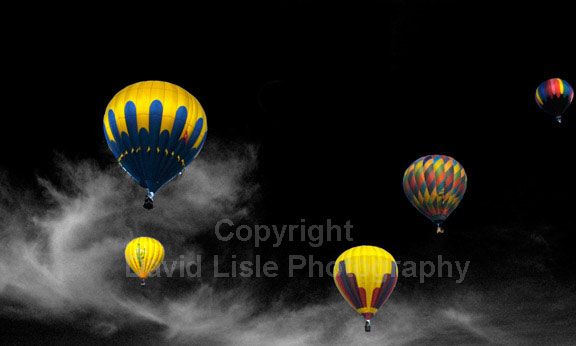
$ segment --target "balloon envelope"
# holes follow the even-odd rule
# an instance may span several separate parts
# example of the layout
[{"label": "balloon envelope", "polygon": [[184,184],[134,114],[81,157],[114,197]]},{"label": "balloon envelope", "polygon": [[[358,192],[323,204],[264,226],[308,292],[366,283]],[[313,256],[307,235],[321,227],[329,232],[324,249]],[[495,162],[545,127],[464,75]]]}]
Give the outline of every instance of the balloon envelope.
[{"label": "balloon envelope", "polygon": [[556,118],[561,123],[562,116],[571,103],[574,95],[574,91],[569,83],[559,78],[553,78],[541,83],[539,87],[536,89],[535,98],[538,105],[542,110],[556,117]]},{"label": "balloon envelope", "polygon": [[344,298],[357,312],[363,315],[366,320],[370,320],[373,316],[389,297],[395,287],[397,280],[397,266],[393,256],[383,249],[373,246],[359,246],[350,249],[341,254],[337,259],[334,268],[334,280],[337,287]]},{"label": "balloon envelope", "polygon": [[[459,204],[463,197],[467,186],[467,176],[462,166],[454,159],[448,156],[442,155],[428,155],[417,160],[412,163],[405,172],[403,180],[403,186],[405,194],[413,206],[433,222],[440,226]],[[439,226],[438,232],[442,232]]]},{"label": "balloon envelope", "polygon": [[123,89],[115,95],[108,105],[103,120],[104,134],[110,149],[120,165],[143,187],[148,189],[150,199],[155,192],[181,172],[197,156],[205,141],[207,130],[206,116],[199,102],[192,95],[182,88],[171,83],[159,81],[147,81],[133,84]]},{"label": "balloon envelope", "polygon": [[164,249],[161,243],[154,238],[144,237],[140,237],[134,239],[126,245],[125,256],[127,262],[134,272],[142,279],[147,278],[150,273],[157,269],[162,262],[164,257]]}]

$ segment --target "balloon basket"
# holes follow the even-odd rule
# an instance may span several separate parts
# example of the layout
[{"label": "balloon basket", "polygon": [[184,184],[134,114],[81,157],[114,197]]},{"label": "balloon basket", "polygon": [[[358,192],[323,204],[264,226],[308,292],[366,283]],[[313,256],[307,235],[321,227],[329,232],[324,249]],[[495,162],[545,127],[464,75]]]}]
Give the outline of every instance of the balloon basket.
[{"label": "balloon basket", "polygon": [[151,198],[147,197],[146,197],[143,203],[143,207],[148,210],[153,209],[153,200]]},{"label": "balloon basket", "polygon": [[443,234],[444,232],[444,230],[438,223],[437,228],[437,234]]},{"label": "balloon basket", "polygon": [[370,320],[366,320],[365,328],[365,332],[370,332],[371,330],[371,324]]}]

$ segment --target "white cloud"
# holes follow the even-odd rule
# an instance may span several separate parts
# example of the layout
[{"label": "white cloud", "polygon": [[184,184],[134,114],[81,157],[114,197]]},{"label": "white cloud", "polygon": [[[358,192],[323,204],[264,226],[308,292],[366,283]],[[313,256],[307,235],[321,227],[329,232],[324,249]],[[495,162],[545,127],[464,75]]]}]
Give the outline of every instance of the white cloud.
[{"label": "white cloud", "polygon": [[[530,345],[536,329],[517,328],[518,312],[503,313],[495,298],[500,292],[464,293],[437,292],[430,300],[397,291],[374,319],[372,333],[365,333],[362,318],[354,312],[333,289],[318,303],[295,307],[278,302],[264,310],[248,285],[218,290],[206,281],[171,294],[160,293],[168,279],[151,280],[147,290],[141,290],[136,279],[125,277],[124,246],[133,237],[147,235],[161,239],[173,259],[182,254],[188,260],[204,250],[198,246],[182,246],[187,237],[211,231],[216,220],[226,217],[246,217],[250,215],[250,199],[258,188],[248,178],[256,163],[255,151],[248,148],[232,152],[220,149],[217,156],[204,152],[182,177],[169,184],[156,195],[156,209],[147,212],[140,206],[144,192],[115,166],[103,170],[93,163],[60,160],[61,177],[57,184],[40,180],[46,198],[36,199],[31,191],[19,190],[3,181],[0,191],[1,208],[0,283],[1,314],[7,317],[68,322],[73,323],[79,315],[86,319],[85,325],[92,333],[112,337],[126,328],[143,328],[172,344],[189,344],[192,338],[196,345],[234,345],[238,346],[275,345],[281,346],[374,344],[379,345]],[[527,296],[508,293],[498,298],[519,302]],[[546,313],[548,319],[567,305],[562,304]],[[519,319],[525,325],[538,325],[538,319]],[[562,346],[564,338],[555,343]],[[547,335],[555,337],[551,329]]]},{"label": "white cloud", "polygon": [[[240,153],[225,152],[214,158],[201,158],[179,179],[172,182],[157,194],[157,208],[152,211],[144,210],[141,206],[142,197],[145,193],[116,166],[103,170],[90,162],[73,163],[61,158],[57,165],[60,172],[60,181],[56,184],[39,179],[45,198],[40,200],[31,198],[29,192],[21,193],[4,182],[2,200],[11,201],[0,209],[3,221],[0,230],[3,241],[0,245],[0,296],[16,303],[17,308],[10,311],[24,317],[41,319],[45,316],[64,318],[82,310],[93,310],[103,314],[133,314],[163,323],[154,307],[132,303],[125,289],[125,268],[123,252],[126,243],[133,237],[147,235],[161,239],[167,248],[175,248],[189,235],[209,231],[205,226],[218,217],[248,213],[243,207],[243,199],[255,190],[255,186],[245,185],[245,177],[255,166],[255,152],[248,148]],[[113,321],[100,322],[97,329],[114,330]],[[190,251],[182,248],[181,254]]]}]

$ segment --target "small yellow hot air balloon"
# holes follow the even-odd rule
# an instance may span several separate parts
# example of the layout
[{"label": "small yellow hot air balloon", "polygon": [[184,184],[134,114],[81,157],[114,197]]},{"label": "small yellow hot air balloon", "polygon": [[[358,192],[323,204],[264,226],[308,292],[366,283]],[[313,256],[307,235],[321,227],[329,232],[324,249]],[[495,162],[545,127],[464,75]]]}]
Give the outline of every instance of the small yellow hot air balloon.
[{"label": "small yellow hot air balloon", "polygon": [[371,325],[371,318],[386,301],[392,292],[397,282],[397,265],[391,254],[381,248],[373,246],[359,246],[350,249],[341,254],[336,261],[334,268],[334,280],[341,294],[352,307],[359,313],[363,315],[366,321],[365,331],[369,333]]},{"label": "small yellow hot air balloon", "polygon": [[142,279],[141,285],[145,285],[145,280],[150,273],[157,269],[162,262],[164,257],[164,249],[161,243],[154,238],[146,237],[140,237],[134,239],[127,244],[125,251],[125,257],[127,262],[135,273]]}]

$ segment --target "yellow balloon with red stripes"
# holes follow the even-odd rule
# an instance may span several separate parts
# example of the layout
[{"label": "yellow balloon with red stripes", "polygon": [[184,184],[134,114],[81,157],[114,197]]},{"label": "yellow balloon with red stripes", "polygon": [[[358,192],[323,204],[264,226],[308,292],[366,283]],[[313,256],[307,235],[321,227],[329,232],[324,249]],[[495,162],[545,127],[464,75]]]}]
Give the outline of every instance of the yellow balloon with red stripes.
[{"label": "yellow balloon with red stripes", "polygon": [[164,249],[161,243],[156,239],[148,237],[140,237],[134,239],[127,244],[125,251],[125,257],[127,262],[132,269],[142,280],[142,285],[144,285],[144,279],[159,267],[164,258]]},{"label": "yellow balloon with red stripes", "polygon": [[396,284],[398,271],[396,262],[392,255],[385,250],[374,246],[359,246],[350,249],[341,254],[337,259],[334,268],[334,280],[337,287],[344,298],[355,310],[365,318],[366,322],[365,331],[370,331],[372,317],[387,300],[391,294]]}]

